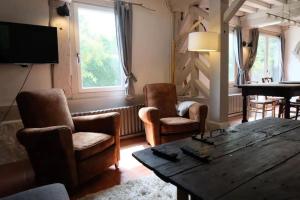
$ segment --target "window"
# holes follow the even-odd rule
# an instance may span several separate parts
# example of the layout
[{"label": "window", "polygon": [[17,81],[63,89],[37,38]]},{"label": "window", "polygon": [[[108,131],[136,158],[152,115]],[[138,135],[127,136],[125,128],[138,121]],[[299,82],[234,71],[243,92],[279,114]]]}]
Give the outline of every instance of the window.
[{"label": "window", "polygon": [[264,34],[260,34],[259,38],[256,58],[253,66],[250,72],[251,74],[251,81],[256,81],[261,82],[262,77],[272,77],[274,82],[276,82],[280,81],[281,71],[280,64],[280,60],[281,56],[280,53],[281,45],[280,38],[278,37]]},{"label": "window", "polygon": [[118,53],[117,44],[115,22],[115,18],[113,8],[90,6],[80,4],[76,4],[75,7],[76,23],[75,27],[77,44],[77,51],[79,55],[79,81],[81,90],[105,90],[121,89],[123,84],[123,79],[120,58]]},{"label": "window", "polygon": [[229,82],[233,82],[235,81],[236,73],[236,64],[234,50],[234,39],[233,32],[230,32],[229,35],[229,46],[228,44],[229,48]]}]

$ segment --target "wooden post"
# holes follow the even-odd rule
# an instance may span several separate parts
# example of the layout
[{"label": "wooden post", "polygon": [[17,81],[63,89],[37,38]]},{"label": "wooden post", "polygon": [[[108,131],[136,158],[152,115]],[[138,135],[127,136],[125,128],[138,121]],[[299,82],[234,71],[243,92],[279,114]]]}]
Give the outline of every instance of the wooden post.
[{"label": "wooden post", "polygon": [[195,52],[191,53],[193,54],[192,56],[193,62],[191,68],[192,66],[191,71],[191,96],[194,97],[198,96],[199,94],[198,90],[196,86],[196,80],[199,80],[199,72],[196,66],[195,67],[195,62],[194,62],[198,55],[199,54]]},{"label": "wooden post", "polygon": [[224,23],[224,13],[228,7],[229,3],[228,0],[209,0],[210,4],[209,23],[208,31],[215,32],[220,34],[220,47],[219,52],[210,52],[210,100],[210,104],[209,111],[210,109],[209,122],[215,127],[224,128],[228,126],[228,35],[229,27],[228,23]]}]

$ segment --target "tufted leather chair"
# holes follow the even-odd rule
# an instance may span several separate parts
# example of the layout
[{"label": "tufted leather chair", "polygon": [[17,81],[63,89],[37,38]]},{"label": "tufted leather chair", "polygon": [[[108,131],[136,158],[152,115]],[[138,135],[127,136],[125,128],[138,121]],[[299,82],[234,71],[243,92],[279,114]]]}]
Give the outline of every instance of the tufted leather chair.
[{"label": "tufted leather chair", "polygon": [[110,113],[86,116],[72,117],[70,113],[65,95],[61,89],[46,90],[22,92],[17,96],[17,101],[22,120],[25,128],[17,132],[17,137],[20,143],[25,146],[33,168],[35,173],[37,183],[41,185],[53,183],[57,182],[65,184],[67,188],[72,190],[78,185],[94,177],[113,164],[117,165],[120,158],[120,114],[114,112]]},{"label": "tufted leather chair", "polygon": [[194,134],[204,134],[205,130],[205,123],[207,115],[208,106],[198,103],[194,103],[189,109],[188,113],[183,117],[179,117],[176,110],[177,98],[175,85],[167,83],[157,83],[155,84],[148,84],[144,86],[145,107],[139,110],[139,116],[144,123],[147,141],[151,146],[155,146],[164,143],[183,138],[188,137]]}]

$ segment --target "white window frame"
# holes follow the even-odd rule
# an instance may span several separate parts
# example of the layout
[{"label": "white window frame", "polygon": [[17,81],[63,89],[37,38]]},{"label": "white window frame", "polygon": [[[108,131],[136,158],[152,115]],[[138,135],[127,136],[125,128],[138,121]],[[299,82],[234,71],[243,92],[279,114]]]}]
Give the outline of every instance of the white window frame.
[{"label": "white window frame", "polygon": [[[78,92],[81,93],[89,93],[102,92],[123,91],[125,90],[125,86],[124,84],[125,78],[122,67],[120,65],[121,71],[121,85],[119,86],[114,86],[96,87],[92,87],[86,88],[82,87],[82,82],[81,71],[82,73],[81,67],[81,63],[77,62],[77,68],[76,66],[77,72]],[[94,5],[82,3],[74,3],[74,26],[75,46],[75,50],[79,58],[76,59],[80,59],[80,49],[79,32],[78,10],[80,8],[84,8],[91,9],[95,10],[108,11],[108,10],[113,12],[113,6],[103,5]]]},{"label": "white window frame", "polygon": [[[269,38],[279,38],[277,37],[279,36],[265,33],[260,33],[260,36],[264,36],[266,38],[265,49],[265,53],[264,57],[265,55],[264,66],[264,75],[262,76],[266,77],[267,75],[267,70],[270,74],[269,63],[268,64],[269,56]],[[252,73],[250,69],[250,77],[252,77]]]},{"label": "white window frame", "polygon": [[[236,59],[234,58],[235,63],[234,68],[234,80],[229,80],[229,66],[228,69],[228,76],[229,88],[234,88],[236,76],[237,76],[237,68]],[[230,34],[234,34],[232,29],[231,31],[230,29],[228,36],[228,52],[229,50],[229,45],[230,47],[229,40]],[[229,65],[229,51],[228,53],[228,67]],[[234,56],[235,58],[235,55]]]}]

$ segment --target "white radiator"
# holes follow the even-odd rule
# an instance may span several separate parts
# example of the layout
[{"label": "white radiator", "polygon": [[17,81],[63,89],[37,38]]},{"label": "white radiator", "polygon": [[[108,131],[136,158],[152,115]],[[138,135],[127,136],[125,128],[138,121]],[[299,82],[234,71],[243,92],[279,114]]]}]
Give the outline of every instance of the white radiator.
[{"label": "white radiator", "polygon": [[143,124],[138,115],[138,112],[140,108],[144,107],[144,105],[140,104],[138,105],[137,105],[122,107],[106,109],[99,110],[87,112],[74,113],[73,116],[79,116],[97,114],[112,112],[119,112],[121,117],[121,136],[129,136],[131,135],[140,133],[144,131],[144,129]]},{"label": "white radiator", "polygon": [[233,115],[242,113],[242,108],[243,106],[242,101],[243,103],[242,95],[240,94],[229,94],[229,102],[228,100],[229,106],[228,111],[228,115]]}]

